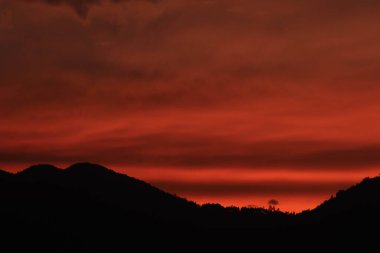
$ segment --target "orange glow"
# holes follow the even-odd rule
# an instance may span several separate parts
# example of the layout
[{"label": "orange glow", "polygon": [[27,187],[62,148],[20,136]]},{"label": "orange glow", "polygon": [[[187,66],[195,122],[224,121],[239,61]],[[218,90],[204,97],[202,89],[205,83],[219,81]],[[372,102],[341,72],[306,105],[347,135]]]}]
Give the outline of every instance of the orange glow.
[{"label": "orange glow", "polygon": [[[226,206],[250,206],[267,207],[268,200],[274,198],[280,201],[278,208],[285,211],[298,212],[315,207],[331,197],[339,190],[345,189],[359,182],[364,178],[368,176],[376,176],[378,171],[376,168],[365,171],[350,171],[343,173],[333,171],[317,171],[319,170],[297,172],[290,170],[258,170],[253,171],[245,169],[221,169],[197,168],[197,171],[189,170],[181,170],[174,168],[160,168],[157,174],[157,168],[138,168],[134,169],[131,168],[127,169],[119,169],[119,173],[126,173],[130,175],[144,180],[160,188],[197,202],[198,203],[219,203]],[[226,191],[221,191],[219,187],[226,187]],[[240,186],[245,184],[245,188]]]}]

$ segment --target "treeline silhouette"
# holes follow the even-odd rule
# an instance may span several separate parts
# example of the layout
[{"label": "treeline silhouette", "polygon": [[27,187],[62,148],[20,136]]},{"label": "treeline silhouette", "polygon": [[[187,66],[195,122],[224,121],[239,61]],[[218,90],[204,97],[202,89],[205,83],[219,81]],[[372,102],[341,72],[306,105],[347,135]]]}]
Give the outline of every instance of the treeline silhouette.
[{"label": "treeline silhouette", "polygon": [[[228,231],[243,229],[257,241],[270,238],[283,239],[292,236],[310,234],[325,234],[339,235],[348,231],[361,231],[377,228],[380,223],[380,177],[366,179],[354,186],[337,194],[314,209],[297,214],[282,212],[273,208],[269,209],[248,207],[224,207],[218,204],[199,205],[195,203],[163,191],[144,182],[110,170],[100,165],[80,163],[63,170],[50,165],[36,165],[14,175],[0,170],[0,196],[1,238],[14,248],[35,246],[47,248],[51,252],[72,252],[79,249],[83,252],[108,252],[112,248],[128,247],[128,245],[136,242],[136,238],[166,238],[175,237],[177,242],[189,243],[186,236],[181,237],[181,231],[194,231],[193,238],[205,233],[210,243],[211,237],[208,231],[212,230],[214,236],[216,229]],[[231,240],[237,233],[224,232],[218,239]],[[141,248],[148,245],[142,243]]]}]

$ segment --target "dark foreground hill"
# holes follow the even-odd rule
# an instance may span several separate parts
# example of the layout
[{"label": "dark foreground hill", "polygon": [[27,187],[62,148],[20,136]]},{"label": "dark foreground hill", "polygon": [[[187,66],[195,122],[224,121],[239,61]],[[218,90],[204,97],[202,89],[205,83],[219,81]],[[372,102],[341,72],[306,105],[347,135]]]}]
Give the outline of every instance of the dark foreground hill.
[{"label": "dark foreground hill", "polygon": [[355,185],[346,190],[338,191],[336,195],[330,199],[325,201],[313,210],[299,214],[299,218],[307,219],[308,218],[319,225],[334,229],[341,228],[347,229],[354,228],[361,231],[366,230],[369,228],[374,228],[377,230],[380,223],[380,177],[373,178],[367,178],[358,184]]},{"label": "dark foreground hill", "polygon": [[[13,248],[44,248],[51,252],[113,252],[117,249],[129,248],[131,244],[138,244],[140,248],[151,247],[153,242],[172,246],[179,242],[188,248],[196,242],[212,242],[213,247],[230,243],[236,249],[236,238],[241,242],[237,245],[253,244],[257,246],[265,241],[292,242],[296,237],[299,243],[318,238],[320,240],[345,234],[354,235],[360,231],[368,231],[377,230],[380,223],[380,178],[367,179],[345,191],[338,192],[336,196],[323,203],[315,209],[296,215],[257,208],[225,208],[217,204],[199,205],[160,190],[142,181],[120,174],[98,165],[81,163],[74,165],[64,170],[48,165],[33,166],[17,174],[11,174],[0,171],[0,200],[1,238]],[[306,241],[299,238],[305,237]]]}]

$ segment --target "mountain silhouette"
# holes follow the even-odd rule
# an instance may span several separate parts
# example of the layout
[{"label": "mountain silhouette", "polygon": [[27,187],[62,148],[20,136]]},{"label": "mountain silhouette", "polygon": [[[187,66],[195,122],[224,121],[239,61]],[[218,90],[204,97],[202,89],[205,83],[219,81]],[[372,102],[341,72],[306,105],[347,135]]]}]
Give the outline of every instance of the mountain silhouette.
[{"label": "mountain silhouette", "polygon": [[346,212],[352,210],[365,209],[369,208],[376,207],[380,204],[380,177],[376,177],[374,178],[366,178],[360,183],[351,187],[348,189],[337,192],[336,196],[326,201],[320,205],[315,209],[316,212],[321,213],[330,214],[342,212]]},{"label": "mountain silhouette", "polygon": [[361,182],[345,190],[338,191],[335,196],[333,196],[309,212],[306,212],[299,215],[310,221],[310,220],[323,226],[338,228],[346,227],[360,229],[378,228],[380,225],[380,177],[376,177],[374,178],[366,178]]},{"label": "mountain silhouette", "polygon": [[[233,242],[233,238],[240,240],[247,235],[261,243],[268,239],[291,241],[293,236],[304,237],[303,243],[314,236],[334,236],[343,234],[347,231],[364,231],[378,227],[380,206],[380,178],[365,179],[360,183],[344,191],[340,191],[333,197],[312,210],[295,215],[274,210],[259,208],[250,208],[224,207],[218,204],[210,204],[200,205],[161,190],[147,183],[123,174],[117,173],[102,166],[88,163],[78,163],[66,169],[62,169],[49,165],[37,165],[15,174],[0,171],[0,215],[3,234],[0,238],[6,238],[13,246],[32,245],[44,240],[42,245],[51,252],[72,252],[79,248],[84,252],[109,252],[110,248],[129,248],[122,243],[128,238],[134,238],[130,243],[136,243],[136,238],[160,238],[164,241],[174,237],[176,242],[186,243],[186,237],[181,236],[180,230],[198,231],[191,236],[195,238],[204,235],[204,242]],[[215,229],[245,229],[245,234],[228,232],[217,233]],[[26,242],[21,245],[16,242],[21,238]],[[209,229],[213,229],[212,233],[202,233]],[[217,234],[217,241],[211,240]]]},{"label": "mountain silhouette", "polygon": [[366,178],[360,183],[351,187],[346,190],[342,190],[338,192],[335,196],[318,206],[315,210],[315,212],[329,214],[344,212],[351,210],[366,209],[375,207],[379,206],[380,202],[380,177],[376,177],[374,178]]},{"label": "mountain silhouette", "polygon": [[16,174],[15,177],[22,179],[38,181],[45,181],[47,182],[55,179],[61,175],[63,171],[63,170],[59,169],[55,166],[42,164],[43,165],[35,165],[28,168]]},{"label": "mountain silhouette", "polygon": [[41,165],[33,166],[21,172],[14,175],[14,178],[26,182],[31,182],[49,186],[54,185],[90,195],[98,201],[114,205],[125,210],[142,213],[172,222],[178,221],[185,222],[187,217],[183,214],[196,211],[197,205],[184,199],[162,191],[142,181],[133,178],[126,175],[117,173],[102,166],[88,163],[77,163],[63,170],[50,165]]},{"label": "mountain silhouette", "polygon": [[0,180],[3,179],[7,178],[7,177],[11,176],[11,174],[5,171],[1,170],[0,171]]}]

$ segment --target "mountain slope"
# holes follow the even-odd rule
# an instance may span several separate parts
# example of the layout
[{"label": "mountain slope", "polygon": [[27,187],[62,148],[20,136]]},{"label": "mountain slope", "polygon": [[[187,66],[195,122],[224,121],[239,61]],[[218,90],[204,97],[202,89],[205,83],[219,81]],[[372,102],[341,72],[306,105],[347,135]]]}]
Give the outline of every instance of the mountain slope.
[{"label": "mountain slope", "polygon": [[365,178],[362,182],[358,184],[353,186],[346,190],[342,190],[337,193],[336,196],[326,201],[320,205],[315,209],[315,212],[323,214],[344,212],[345,211],[359,209],[364,209],[378,206],[380,203],[380,177],[376,177],[374,178]]},{"label": "mountain slope", "polygon": [[325,228],[342,230],[347,229],[350,231],[354,230],[359,231],[364,229],[366,230],[377,229],[380,224],[380,177],[376,177],[374,178],[366,178],[361,182],[345,190],[339,191],[335,196],[324,202],[313,210],[299,214],[297,219],[304,223],[313,224],[318,227],[319,225]]},{"label": "mountain slope", "polygon": [[14,177],[18,177],[16,178],[21,179],[32,181],[31,180],[48,182],[54,180],[63,174],[63,170],[51,165],[43,164],[39,164],[41,165],[34,165],[16,174]]},{"label": "mountain slope", "polygon": [[[243,236],[250,237],[242,243],[252,242],[261,243],[266,240],[292,242],[296,235],[309,239],[324,237],[326,242],[333,236],[342,235],[347,231],[356,237],[364,231],[371,231],[380,225],[380,178],[367,179],[345,191],[341,191],[333,198],[325,202],[314,210],[296,215],[256,208],[225,208],[216,204],[209,204],[201,206],[160,190],[144,182],[113,171],[99,165],[84,163],[80,163],[63,170],[50,165],[41,165],[33,166],[17,174],[0,173],[0,223],[3,227],[0,231],[0,238],[6,238],[13,246],[18,245],[28,247],[37,243],[38,247],[47,247],[49,252],[75,252],[79,249],[83,252],[119,252],[120,248],[128,250],[130,244],[134,242],[131,238],[165,241],[172,243],[177,240],[184,240],[182,246],[188,246],[188,237],[182,237],[182,230],[196,229],[197,233],[192,233],[191,237],[202,235],[207,242],[214,247],[222,242],[238,242]],[[201,232],[206,228],[238,229],[245,228],[244,232]],[[210,244],[210,236],[218,237],[214,242]],[[23,244],[17,242],[21,237]],[[146,242],[138,246],[150,244]],[[176,240],[170,239],[175,236]],[[111,246],[114,250],[110,251]]]},{"label": "mountain slope", "polygon": [[[32,204],[34,197],[38,203],[44,202],[40,199],[44,197],[47,203],[60,198],[65,200],[66,206],[75,209],[75,205],[69,202],[71,194],[81,196],[87,200],[116,209],[149,217],[161,224],[163,223],[172,225],[204,227],[227,228],[245,227],[252,228],[274,227],[284,223],[288,219],[288,215],[278,212],[270,212],[263,209],[245,208],[236,210],[224,208],[218,205],[199,205],[163,191],[144,182],[113,171],[99,165],[86,163],[80,163],[63,170],[50,165],[36,165],[9,177],[8,183],[1,186],[13,189],[7,191],[10,197],[21,203],[25,202],[23,192],[27,193],[30,199],[28,203]],[[63,196],[66,190],[69,196]],[[38,193],[42,187],[43,194]],[[59,194],[55,194],[58,189]]]},{"label": "mountain slope", "polygon": [[5,171],[1,170],[0,171],[0,180],[2,179],[9,178],[7,177],[11,176],[11,174]]},{"label": "mountain slope", "polygon": [[15,175],[13,179],[18,180],[58,186],[64,187],[72,190],[89,194],[99,201],[114,205],[129,211],[139,212],[164,218],[170,216],[171,219],[176,218],[183,220],[189,212],[195,212],[198,207],[195,203],[186,200],[160,190],[142,181],[130,177],[126,175],[117,173],[102,166],[88,163],[80,163],[71,166],[64,170],[48,165],[43,165],[33,166]]}]

